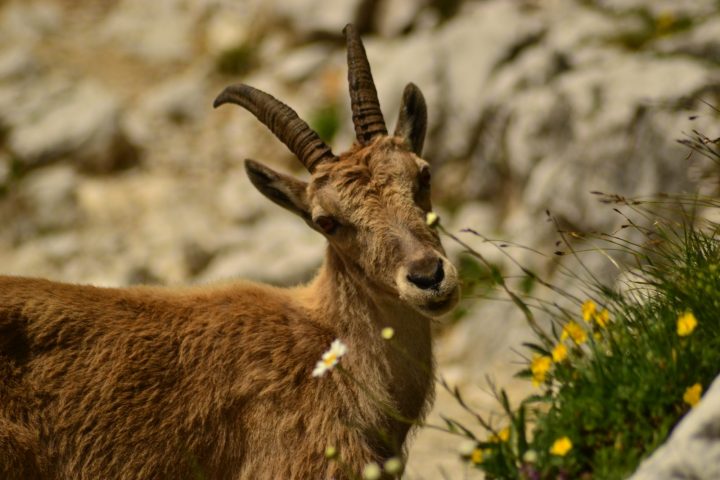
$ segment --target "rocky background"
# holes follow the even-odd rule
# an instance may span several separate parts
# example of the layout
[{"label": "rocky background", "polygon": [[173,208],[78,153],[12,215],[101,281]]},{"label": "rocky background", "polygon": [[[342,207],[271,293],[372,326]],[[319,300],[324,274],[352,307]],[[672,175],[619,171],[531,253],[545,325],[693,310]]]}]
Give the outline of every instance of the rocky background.
[{"label": "rocky background", "polygon": [[[434,199],[446,227],[454,233],[468,226],[487,236],[532,247],[546,256],[515,248],[511,256],[550,278],[558,268],[553,256],[557,227],[547,221],[547,209],[564,228],[581,231],[611,231],[621,220],[590,191],[635,195],[676,192],[716,193],[716,185],[705,179],[710,167],[675,141],[696,128],[712,138],[719,136],[720,74],[720,2],[713,0],[484,0],[153,0],[39,0],[0,1],[0,272],[111,286],[145,283],[169,284],[207,282],[230,277],[245,277],[289,285],[308,279],[321,260],[324,240],[291,215],[270,203],[248,184],[241,161],[251,157],[301,176],[300,163],[248,113],[230,106],[213,111],[212,100],[226,84],[242,81],[272,93],[294,108],[341,151],[352,143],[342,28],[350,20],[362,30],[385,115],[392,129],[404,85],[411,80],[421,87],[428,101],[430,120],[425,156],[434,166]],[[452,321],[438,327],[439,371],[453,383],[463,386],[470,402],[485,413],[497,410],[484,378],[487,374],[517,397],[531,387],[511,378],[521,358],[515,349],[532,336],[518,311],[506,302],[468,300]],[[412,445],[408,478],[462,478],[465,474],[455,452],[458,443],[450,436],[424,430]],[[459,234],[505,272],[512,264],[499,250],[469,234]],[[449,396],[441,393],[434,411],[466,419]],[[462,249],[446,240],[447,249],[463,264]]]}]

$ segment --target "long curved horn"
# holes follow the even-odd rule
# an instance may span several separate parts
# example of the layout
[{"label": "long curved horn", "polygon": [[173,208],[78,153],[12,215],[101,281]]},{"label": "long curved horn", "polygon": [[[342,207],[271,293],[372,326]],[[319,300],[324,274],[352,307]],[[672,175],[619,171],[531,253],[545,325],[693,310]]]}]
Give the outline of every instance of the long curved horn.
[{"label": "long curved horn", "polygon": [[363,145],[369,143],[371,139],[378,135],[387,135],[387,130],[380,107],[367,56],[362,42],[356,30],[351,23],[342,30],[346,37],[347,49],[348,78],[353,116],[353,123],[355,128],[357,140]]},{"label": "long curved horn", "polygon": [[237,84],[226,87],[215,100],[213,104],[215,108],[226,103],[232,103],[242,106],[253,114],[259,120],[296,155],[311,174],[320,163],[337,159],[331,150],[297,113],[291,108],[270,95],[245,84]]}]

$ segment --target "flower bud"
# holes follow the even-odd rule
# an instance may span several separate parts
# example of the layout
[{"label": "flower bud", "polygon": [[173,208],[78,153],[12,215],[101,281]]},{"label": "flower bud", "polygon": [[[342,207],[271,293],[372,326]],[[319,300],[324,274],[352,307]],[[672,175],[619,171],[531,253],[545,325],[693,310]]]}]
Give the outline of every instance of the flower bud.
[{"label": "flower bud", "polygon": [[384,464],[384,471],[391,475],[401,475],[404,469],[404,466],[402,462],[399,458],[395,457],[391,457],[391,458],[387,460]]},{"label": "flower bud", "polygon": [[336,458],[338,453],[336,448],[333,446],[328,446],[325,450],[324,454],[327,459],[332,459]]},{"label": "flower bud", "polygon": [[386,327],[382,329],[381,334],[382,338],[386,340],[389,340],[393,338],[394,334],[394,329],[391,327]]},{"label": "flower bud", "polygon": [[363,470],[362,475],[362,480],[378,480],[381,478],[382,472],[378,464],[374,462],[366,464]]}]

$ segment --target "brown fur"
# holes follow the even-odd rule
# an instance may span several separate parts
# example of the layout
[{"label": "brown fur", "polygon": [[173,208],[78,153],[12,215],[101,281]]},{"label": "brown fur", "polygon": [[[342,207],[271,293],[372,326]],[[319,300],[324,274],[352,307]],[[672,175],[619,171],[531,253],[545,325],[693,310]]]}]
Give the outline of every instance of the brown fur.
[{"label": "brown fur", "polygon": [[[430,195],[418,185],[418,174],[426,163],[409,150],[401,137],[378,137],[368,146],[354,148],[335,162],[320,165],[308,184],[280,175],[258,164],[248,164],[249,174],[262,193],[298,214],[313,227],[318,214],[331,215],[340,225],[328,238],[327,258],[313,282],[289,290],[246,282],[203,287],[175,288],[141,287],[109,289],[6,276],[0,279],[0,477],[6,479],[306,479],[345,478],[358,475],[365,463],[403,454],[403,446],[411,425],[403,419],[421,420],[433,395],[430,318],[451,308],[457,300],[457,273],[444,256],[437,234],[424,224]],[[349,346],[337,369],[318,379],[310,376],[315,364],[336,337]],[[431,264],[433,273],[438,263],[445,268],[445,280],[431,288],[418,288],[406,279],[412,274],[424,275]],[[328,461],[322,452],[331,444],[340,451],[340,461]],[[381,339],[381,329],[390,326],[397,332],[391,342]]]}]

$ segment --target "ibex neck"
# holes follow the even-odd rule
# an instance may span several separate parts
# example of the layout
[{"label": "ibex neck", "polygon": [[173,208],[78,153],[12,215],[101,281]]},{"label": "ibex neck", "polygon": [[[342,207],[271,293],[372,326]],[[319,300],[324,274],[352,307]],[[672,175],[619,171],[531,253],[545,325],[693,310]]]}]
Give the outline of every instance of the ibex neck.
[{"label": "ibex neck", "polygon": [[430,319],[407,305],[395,294],[381,288],[354,265],[346,261],[328,247],[325,261],[311,287],[315,300],[315,305],[319,309],[324,321],[328,321],[330,327],[337,330],[340,337],[357,337],[364,340],[376,340],[378,344],[383,344],[381,333],[383,328],[390,327],[394,329],[396,339],[414,339],[414,343],[429,341],[430,331]]},{"label": "ibex neck", "polygon": [[[314,295],[313,303],[318,319],[337,332],[336,336],[348,345],[348,353],[342,362],[343,368],[358,382],[371,391],[374,395],[391,403],[403,417],[422,420],[426,407],[432,399],[433,363],[430,329],[430,319],[411,308],[390,293],[374,286],[374,282],[366,277],[353,265],[349,265],[329,247],[325,261],[318,275],[308,290]],[[383,338],[382,330],[391,327],[394,333],[390,339]],[[404,439],[407,429],[396,425]]]}]

